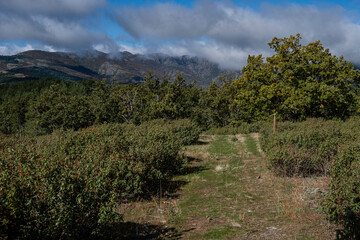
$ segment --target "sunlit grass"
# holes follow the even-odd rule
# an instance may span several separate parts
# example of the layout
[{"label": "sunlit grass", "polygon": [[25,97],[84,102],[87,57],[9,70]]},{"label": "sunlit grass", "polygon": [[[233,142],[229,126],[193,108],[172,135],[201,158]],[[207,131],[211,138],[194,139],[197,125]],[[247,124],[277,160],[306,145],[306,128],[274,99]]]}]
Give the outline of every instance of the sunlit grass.
[{"label": "sunlit grass", "polygon": [[234,141],[229,141],[229,137],[224,135],[218,135],[220,136],[216,136],[215,141],[211,142],[211,144],[208,151],[210,152],[208,153],[219,155],[226,155],[237,154],[238,150],[235,145]]},{"label": "sunlit grass", "polygon": [[246,135],[245,140],[245,144],[247,149],[253,156],[260,157],[261,155],[258,149],[257,141],[250,135]]}]

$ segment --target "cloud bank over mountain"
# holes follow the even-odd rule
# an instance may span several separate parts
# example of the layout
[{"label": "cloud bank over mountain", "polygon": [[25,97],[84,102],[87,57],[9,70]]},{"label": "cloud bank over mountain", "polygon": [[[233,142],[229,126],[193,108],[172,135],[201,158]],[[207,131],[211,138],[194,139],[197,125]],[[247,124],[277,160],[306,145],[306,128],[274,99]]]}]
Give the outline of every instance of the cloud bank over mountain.
[{"label": "cloud bank over mountain", "polygon": [[248,54],[258,54],[262,53],[266,55],[271,53],[266,43],[271,41],[274,36],[283,37],[300,33],[304,39],[304,43],[319,40],[336,54],[341,54],[359,63],[360,59],[358,44],[360,40],[360,25],[351,22],[344,14],[345,9],[337,8],[321,10],[313,6],[305,6],[293,5],[286,7],[276,7],[269,5],[263,6],[260,11],[239,7],[229,2],[200,1],[191,10],[180,5],[161,3],[145,8],[127,8],[117,12],[118,23],[126,29],[134,38],[160,42],[159,47],[163,52],[167,52],[183,54],[194,54],[207,57],[214,61],[220,58],[222,63],[232,68],[240,65],[244,65]]},{"label": "cloud bank over mountain", "polygon": [[[159,52],[171,55],[194,55],[206,58],[230,69],[238,69],[245,65],[248,54],[262,54],[266,56],[272,54],[267,44],[274,37],[285,37],[299,33],[303,38],[303,44],[314,41],[319,40],[336,55],[342,55],[355,63],[360,63],[360,49],[357,45],[360,41],[360,25],[352,16],[351,12],[339,6],[333,5],[329,7],[289,4],[282,6],[271,4],[264,4],[258,9],[254,9],[242,4],[236,4],[232,1],[225,1],[205,0],[195,1],[190,7],[173,2],[169,3],[154,2],[153,4],[124,6],[117,5],[109,0],[36,0],[32,1],[22,0],[0,1],[0,40],[6,44],[0,44],[0,54],[7,54],[25,47],[36,49],[52,49],[56,51],[68,51],[97,49],[109,52],[123,50],[128,50],[141,53]],[[110,23],[112,27],[108,28],[100,22]],[[25,42],[24,46],[18,46],[17,42]]]}]

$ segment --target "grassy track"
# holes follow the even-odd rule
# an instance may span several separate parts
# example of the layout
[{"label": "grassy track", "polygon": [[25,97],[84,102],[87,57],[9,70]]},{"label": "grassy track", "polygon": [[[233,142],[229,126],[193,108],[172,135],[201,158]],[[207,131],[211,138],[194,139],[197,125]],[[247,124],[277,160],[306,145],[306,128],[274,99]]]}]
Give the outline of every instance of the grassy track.
[{"label": "grassy track", "polygon": [[164,190],[163,198],[129,205],[125,212],[125,220],[140,223],[146,223],[155,226],[152,230],[154,234],[143,234],[145,239],[151,238],[156,239],[334,239],[334,226],[328,224],[322,215],[316,212],[316,199],[320,196],[320,192],[327,186],[327,178],[282,178],[274,176],[266,167],[266,160],[259,150],[257,137],[256,133],[250,135],[202,136],[198,145],[189,146],[183,151],[191,160],[183,175],[177,176],[173,182],[177,187],[175,191],[171,193]]}]

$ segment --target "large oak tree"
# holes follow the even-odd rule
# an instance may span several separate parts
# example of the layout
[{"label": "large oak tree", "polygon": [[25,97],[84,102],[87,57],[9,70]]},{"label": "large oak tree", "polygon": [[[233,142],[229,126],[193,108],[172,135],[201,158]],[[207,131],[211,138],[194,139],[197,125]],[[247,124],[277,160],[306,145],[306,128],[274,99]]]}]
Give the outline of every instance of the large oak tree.
[{"label": "large oak tree", "polygon": [[242,70],[243,76],[238,79],[234,82],[237,90],[234,105],[242,110],[236,118],[240,120],[251,121],[265,119],[276,112],[281,120],[299,120],[309,117],[340,118],[343,119],[350,115],[354,109],[356,104],[356,98],[352,88],[359,80],[360,75],[358,70],[354,70],[354,66],[342,57],[337,57],[331,54],[329,49],[324,49],[323,45],[318,41],[310,43],[305,46],[300,45],[301,36],[299,34],[286,38],[274,38],[269,44],[270,48],[274,49],[275,53],[274,55],[265,59],[262,55],[248,57],[247,65]]}]

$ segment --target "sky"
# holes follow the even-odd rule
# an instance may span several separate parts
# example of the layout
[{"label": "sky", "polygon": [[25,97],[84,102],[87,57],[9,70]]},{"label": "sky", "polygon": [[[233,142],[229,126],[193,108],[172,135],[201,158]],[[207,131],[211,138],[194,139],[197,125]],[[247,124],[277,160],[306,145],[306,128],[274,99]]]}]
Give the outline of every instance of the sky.
[{"label": "sky", "polygon": [[170,1],[156,0],[42,0],[0,0],[0,55],[11,55],[28,50],[38,50],[72,52],[92,51],[96,50],[118,55],[118,51],[127,51],[140,54],[161,53],[174,56],[185,55],[203,57],[219,64],[224,68],[238,70],[245,65],[248,55],[260,55],[269,56],[274,54],[267,44],[275,37],[281,38],[300,33],[302,37],[302,44],[320,40],[322,44],[337,56],[341,55],[356,64],[360,64],[360,0],[338,1],[329,1],[299,0],[295,1],[235,0],[174,0]]}]

